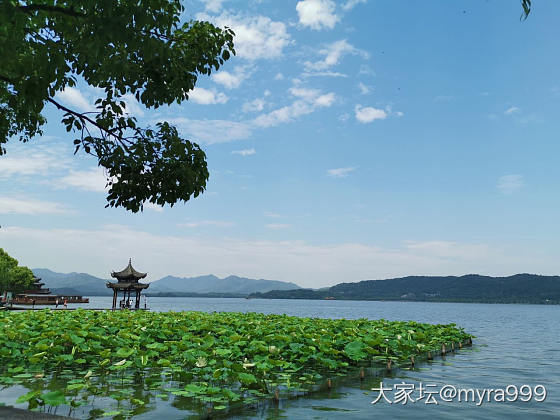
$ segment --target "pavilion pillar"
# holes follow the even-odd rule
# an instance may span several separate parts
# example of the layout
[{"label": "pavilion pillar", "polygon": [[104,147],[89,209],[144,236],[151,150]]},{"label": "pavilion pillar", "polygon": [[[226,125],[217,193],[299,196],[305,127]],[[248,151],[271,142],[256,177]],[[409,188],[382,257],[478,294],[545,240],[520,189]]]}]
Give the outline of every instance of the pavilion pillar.
[{"label": "pavilion pillar", "polygon": [[118,293],[117,289],[113,289],[113,296],[112,309],[114,310],[116,308],[117,294]]},{"label": "pavilion pillar", "polygon": [[139,309],[140,303],[140,295],[141,291],[142,290],[138,289],[136,291],[136,296],[135,309]]}]

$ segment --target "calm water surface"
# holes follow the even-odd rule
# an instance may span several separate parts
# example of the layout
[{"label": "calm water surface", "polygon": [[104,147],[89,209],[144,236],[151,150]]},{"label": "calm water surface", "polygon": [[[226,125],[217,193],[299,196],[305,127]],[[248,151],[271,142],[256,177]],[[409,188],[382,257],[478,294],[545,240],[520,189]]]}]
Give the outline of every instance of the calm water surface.
[{"label": "calm water surface", "polygon": [[[380,378],[367,378],[362,384],[358,378],[350,378],[330,392],[321,392],[304,398],[282,401],[278,407],[265,406],[231,418],[286,418],[293,419],[330,418],[352,418],[359,419],[378,418],[463,419],[467,418],[560,419],[560,306],[526,305],[501,305],[445,303],[295,300],[262,300],[203,298],[148,298],[148,307],[154,311],[185,311],[183,310],[275,313],[306,317],[343,318],[360,318],[396,320],[411,320],[430,323],[455,323],[476,336],[473,348],[465,349],[441,359],[421,364],[417,370],[399,370],[391,377],[383,378],[383,387],[391,387],[395,384],[435,384],[434,390],[448,384],[460,388],[488,389],[505,388],[509,385],[545,385],[548,395],[544,402],[483,402],[479,407],[474,403],[442,402],[438,397],[438,405],[423,403],[392,404],[382,401],[374,405],[370,403],[378,396],[370,388],[378,385]],[[168,404],[157,404],[156,409],[134,419],[187,418],[186,413]],[[91,297],[90,304],[81,306],[95,308],[111,307],[111,297]],[[390,391],[386,394],[392,401],[395,397],[394,392]],[[412,395],[415,400],[419,396],[416,390]]]}]

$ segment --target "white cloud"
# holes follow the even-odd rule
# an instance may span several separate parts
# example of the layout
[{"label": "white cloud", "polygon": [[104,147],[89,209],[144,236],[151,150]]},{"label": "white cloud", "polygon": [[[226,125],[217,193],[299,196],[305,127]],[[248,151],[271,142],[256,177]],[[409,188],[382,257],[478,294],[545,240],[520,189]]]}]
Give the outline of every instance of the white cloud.
[{"label": "white cloud", "polygon": [[370,56],[368,53],[356,48],[343,39],[329,44],[318,52],[325,57],[322,60],[314,62],[306,61],[304,64],[307,70],[315,70],[319,71],[327,69],[338,64],[345,54],[359,55],[366,59]]},{"label": "white cloud", "polygon": [[358,74],[360,75],[371,76],[375,76],[375,72],[374,71],[370,66],[366,64],[362,64],[360,67]]},{"label": "white cloud", "polygon": [[281,73],[277,73],[274,78],[276,80],[282,80],[284,79],[284,75]]},{"label": "white cloud", "polygon": [[57,99],[59,99],[66,105],[70,107],[76,107],[79,111],[84,112],[88,112],[95,111],[95,107],[85,95],[78,89],[74,87],[69,87],[67,86],[64,90],[57,93],[56,95]]},{"label": "white cloud", "polygon": [[230,227],[235,226],[235,223],[226,221],[214,220],[203,220],[201,221],[196,221],[180,223],[178,226],[183,227],[194,228],[206,226],[225,227]]},{"label": "white cloud", "polygon": [[447,245],[438,241],[407,243],[400,247],[390,248],[354,243],[343,243],[319,246],[300,241],[266,241],[224,238],[211,238],[155,234],[120,226],[107,226],[93,230],[77,229],[37,229],[3,225],[0,231],[0,243],[25,266],[44,267],[60,272],[86,272],[108,279],[110,271],[119,268],[131,257],[138,262],[138,269],[148,272],[150,281],[167,275],[192,276],[210,273],[223,277],[234,274],[246,277],[275,279],[294,282],[305,287],[321,287],[347,281],[390,278],[408,275],[458,275],[475,272],[492,275],[501,275],[519,272],[557,272],[557,256],[545,257],[531,250],[506,247],[494,247],[486,244],[454,243]]},{"label": "white cloud", "polygon": [[165,120],[177,126],[180,131],[184,133],[190,138],[195,141],[210,144],[224,143],[241,139],[245,139],[251,136],[252,130],[250,125],[245,123],[226,120],[193,120],[182,117],[175,118],[166,118]]},{"label": "white cloud", "polygon": [[292,226],[289,224],[266,224],[266,226],[268,229],[275,230],[280,230],[289,228]]},{"label": "white cloud", "polygon": [[302,72],[301,76],[306,78],[311,77],[331,77],[346,78],[349,76],[346,74],[338,72],[326,71],[317,71],[307,72],[307,71],[303,73]]},{"label": "white cloud", "polygon": [[365,3],[368,1],[366,0],[348,0],[342,7],[342,8],[344,11],[348,11],[355,7],[357,5],[361,3]]},{"label": "white cloud", "polygon": [[484,258],[490,251],[489,247],[484,244],[464,244],[448,241],[405,241],[405,247],[415,251],[419,254],[445,258],[460,258],[475,259]]},{"label": "white cloud", "polygon": [[57,180],[57,185],[64,187],[72,187],[81,190],[99,192],[105,192],[106,188],[107,178],[102,168],[98,167],[94,167],[90,169],[82,171],[70,170],[69,174]]},{"label": "white cloud", "polygon": [[129,93],[124,95],[121,99],[125,104],[124,112],[131,114],[135,116],[140,117],[144,116],[144,111],[141,104],[139,103],[133,95]]},{"label": "white cloud", "polygon": [[319,30],[325,28],[332,29],[340,19],[336,14],[335,11],[336,6],[334,2],[330,0],[302,0],[297,3],[296,8],[298,15],[300,24],[315,30]]},{"label": "white cloud", "polygon": [[163,212],[164,210],[165,209],[161,206],[150,202],[144,202],[143,205],[143,209],[145,210],[149,210],[157,212]]},{"label": "white cloud", "polygon": [[256,154],[256,150],[253,148],[249,149],[237,150],[230,152],[233,154],[237,154],[243,156],[248,156]]},{"label": "white cloud", "polygon": [[513,106],[504,111],[504,114],[509,115],[513,114],[518,113],[520,112],[520,108],[516,107],[517,106]]},{"label": "white cloud", "polygon": [[220,92],[218,93],[212,90],[208,90],[203,88],[196,87],[188,94],[190,100],[196,103],[205,105],[216,104],[223,104],[227,102],[228,98],[225,94]]},{"label": "white cloud", "polygon": [[341,122],[345,122],[349,120],[350,116],[350,114],[346,113],[339,115],[339,119]]},{"label": "white cloud", "polygon": [[237,66],[233,68],[233,72],[222,70],[212,75],[212,79],[217,83],[222,85],[228,89],[234,89],[240,87],[244,80],[251,76],[252,72],[252,66]]},{"label": "white cloud", "polygon": [[217,17],[213,17],[203,14],[197,14],[196,18],[200,20],[208,20],[221,27],[228,26],[235,32],[235,36],[234,40],[237,57],[252,61],[259,59],[267,59],[278,58],[283,55],[283,49],[289,45],[291,41],[290,35],[287,33],[286,26],[283,22],[274,21],[265,16],[256,16],[244,17],[240,15],[233,15],[224,13]]},{"label": "white cloud", "polygon": [[310,114],[320,107],[329,107],[334,103],[335,99],[334,93],[321,94],[321,90],[315,89],[293,87],[288,90],[290,94],[297,98],[293,103],[265,114],[262,114],[253,120],[253,124],[258,127],[269,127],[276,126],[280,124],[292,121],[303,115]]},{"label": "white cloud", "polygon": [[63,155],[63,150],[57,147],[49,146],[27,144],[19,146],[14,149],[9,149],[7,154],[0,157],[0,178],[16,176],[47,175],[58,170],[64,170],[70,166],[70,160]]},{"label": "white cloud", "polygon": [[520,174],[511,174],[509,175],[504,175],[499,178],[497,183],[497,187],[502,193],[507,194],[511,194],[525,186],[524,177]]},{"label": "white cloud", "polygon": [[326,94],[322,95],[315,99],[314,103],[316,106],[323,107],[329,107],[334,103],[335,99],[335,96],[333,92]]},{"label": "white cloud", "polygon": [[371,87],[364,84],[365,83],[360,82],[358,85],[358,87],[360,90],[361,94],[365,95],[370,93],[372,89]]},{"label": "white cloud", "polygon": [[357,120],[362,123],[370,123],[375,120],[387,118],[387,114],[384,110],[371,107],[363,107],[360,105],[355,105],[355,115]]},{"label": "white cloud", "polygon": [[262,98],[257,98],[252,101],[244,103],[242,107],[242,111],[245,112],[259,112],[263,110],[264,108],[265,102]]},{"label": "white cloud", "polygon": [[303,88],[296,88],[294,87],[289,89],[289,91],[293,96],[301,98],[307,101],[312,101],[319,96],[320,92],[321,91],[317,89]]},{"label": "white cloud", "polygon": [[49,214],[60,214],[69,213],[70,211],[67,207],[62,204],[55,202],[32,199],[24,197],[14,197],[0,196],[0,214],[15,214],[26,215]]},{"label": "white cloud", "polygon": [[204,3],[206,11],[216,13],[220,12],[223,6],[223,3],[227,0],[199,0]]},{"label": "white cloud", "polygon": [[353,167],[346,167],[344,168],[336,168],[327,170],[327,175],[334,178],[344,178],[346,177],[357,168]]}]

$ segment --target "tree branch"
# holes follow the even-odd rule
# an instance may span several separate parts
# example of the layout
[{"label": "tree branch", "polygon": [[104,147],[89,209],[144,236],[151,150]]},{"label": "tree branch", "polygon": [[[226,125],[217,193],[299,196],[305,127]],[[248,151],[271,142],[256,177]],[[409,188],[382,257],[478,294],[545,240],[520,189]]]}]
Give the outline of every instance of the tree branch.
[{"label": "tree branch", "polygon": [[125,143],[125,139],[118,135],[113,132],[115,130],[110,130],[100,125],[94,120],[90,118],[85,115],[72,110],[59,103],[51,98],[47,98],[47,101],[55,105],[59,109],[71,114],[77,117],[83,121],[87,121],[99,129],[99,130],[116,139],[127,152],[130,153],[129,149]]},{"label": "tree branch", "polygon": [[73,8],[68,9],[56,6],[42,5],[28,5],[26,6],[18,6],[18,10],[19,9],[27,13],[36,11],[40,11],[65,14],[69,16],[78,17],[86,17],[87,14],[75,11]]},{"label": "tree branch", "polygon": [[14,81],[4,76],[3,77],[0,73],[0,80],[7,82],[7,83],[14,84]]}]

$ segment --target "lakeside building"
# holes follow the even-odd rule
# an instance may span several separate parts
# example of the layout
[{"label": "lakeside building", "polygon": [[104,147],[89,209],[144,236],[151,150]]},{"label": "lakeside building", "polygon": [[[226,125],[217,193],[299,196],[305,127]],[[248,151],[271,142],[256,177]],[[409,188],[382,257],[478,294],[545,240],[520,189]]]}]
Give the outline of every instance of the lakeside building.
[{"label": "lakeside building", "polygon": [[147,273],[142,273],[134,269],[131,263],[131,259],[129,259],[128,265],[125,269],[118,272],[112,272],[111,276],[117,279],[117,283],[108,282],[106,285],[113,290],[113,298],[112,309],[116,309],[117,305],[117,299],[119,292],[123,292],[123,297],[119,304],[119,308],[123,309],[126,308],[131,309],[131,294],[134,293],[135,299],[134,309],[139,309],[140,305],[141,290],[149,288],[149,284],[145,283],[140,283],[139,281],[147,276]]},{"label": "lakeside building", "polygon": [[89,299],[78,295],[60,295],[52,294],[49,288],[42,288],[46,284],[42,282],[40,278],[34,276],[34,282],[31,289],[27,290],[22,293],[18,294],[13,298],[12,303],[22,305],[62,305],[65,303],[89,303]]}]

